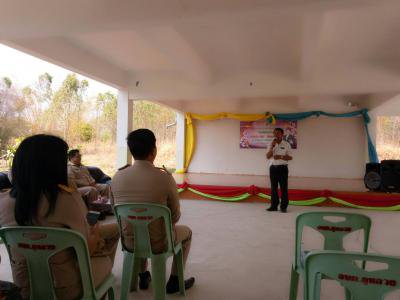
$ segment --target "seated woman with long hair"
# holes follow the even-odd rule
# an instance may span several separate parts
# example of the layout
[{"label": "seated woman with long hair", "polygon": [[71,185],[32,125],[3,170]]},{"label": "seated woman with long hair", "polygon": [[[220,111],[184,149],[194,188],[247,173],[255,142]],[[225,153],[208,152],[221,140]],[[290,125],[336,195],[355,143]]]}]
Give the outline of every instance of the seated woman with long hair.
[{"label": "seated woman with long hair", "polygon": [[[41,134],[29,137],[22,141],[15,154],[12,167],[13,186],[11,190],[0,193],[0,226],[39,226],[68,228],[79,232],[87,239],[91,260],[94,282],[96,286],[102,282],[111,271],[119,238],[118,228],[117,224],[112,224],[90,227],[86,220],[87,209],[79,193],[75,188],[68,186],[67,167],[67,158],[68,144],[63,140],[55,136]],[[82,291],[79,267],[75,258],[75,253],[71,248],[55,254],[50,260],[51,268],[54,280],[54,285],[58,299],[78,299]],[[15,284],[21,288],[21,292],[24,298],[29,298],[29,282],[27,268],[24,257],[15,250],[12,250],[11,266]]]}]

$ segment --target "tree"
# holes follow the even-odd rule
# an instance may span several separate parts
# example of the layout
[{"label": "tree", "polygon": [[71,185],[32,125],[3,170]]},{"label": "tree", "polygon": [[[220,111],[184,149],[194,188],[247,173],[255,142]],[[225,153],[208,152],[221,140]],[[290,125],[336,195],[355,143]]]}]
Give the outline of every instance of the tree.
[{"label": "tree", "polygon": [[3,77],[3,82],[8,89],[11,88],[12,84],[12,83],[11,79],[7,77]]},{"label": "tree", "polygon": [[17,137],[26,134],[28,128],[24,117],[24,113],[26,106],[25,99],[17,89],[13,87],[10,78],[4,77],[0,83],[0,150],[4,150],[7,145],[12,137]]},{"label": "tree", "polygon": [[133,109],[133,128],[148,128],[157,133],[157,139],[161,142],[168,140],[175,140],[175,131],[167,128],[167,125],[174,123],[176,117],[174,111],[166,107],[152,102],[146,101],[135,101]]},{"label": "tree", "polygon": [[104,93],[98,93],[96,100],[96,132],[97,136],[104,140],[111,138],[111,141],[115,141],[116,137],[117,110],[117,99],[116,95],[115,95],[110,92]]},{"label": "tree", "polygon": [[80,123],[79,124],[78,131],[79,133],[79,137],[80,141],[85,142],[90,142],[92,139],[94,135],[94,129],[92,125],[86,122],[82,122]]},{"label": "tree", "polygon": [[63,82],[60,88],[55,92],[49,107],[49,112],[51,115],[51,124],[53,124],[53,130],[61,130],[64,139],[75,138],[78,136],[78,132],[71,132],[71,124],[79,124],[81,120],[81,111],[84,96],[88,86],[88,81],[86,80],[78,81],[76,74],[69,74]]},{"label": "tree", "polygon": [[36,84],[36,88],[35,88],[38,101],[41,103],[50,103],[53,95],[52,87],[52,83],[53,77],[47,72],[39,76],[38,81]]}]

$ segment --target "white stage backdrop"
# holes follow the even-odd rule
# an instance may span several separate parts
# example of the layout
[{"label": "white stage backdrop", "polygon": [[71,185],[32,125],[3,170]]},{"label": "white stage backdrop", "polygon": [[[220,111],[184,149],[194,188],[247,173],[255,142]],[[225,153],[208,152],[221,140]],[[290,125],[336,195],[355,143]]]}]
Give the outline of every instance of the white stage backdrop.
[{"label": "white stage backdrop", "polygon": [[[293,160],[289,165],[290,176],[336,178],[363,178],[367,151],[365,134],[362,120],[358,118],[335,118],[319,117],[298,121],[297,145],[298,149],[293,151]],[[195,121],[196,131],[196,149],[188,172],[231,174],[263,175],[268,174],[268,163],[265,156],[266,149],[242,149],[238,146],[241,142],[238,133],[240,129],[240,122],[235,120],[220,120],[216,121]]]}]

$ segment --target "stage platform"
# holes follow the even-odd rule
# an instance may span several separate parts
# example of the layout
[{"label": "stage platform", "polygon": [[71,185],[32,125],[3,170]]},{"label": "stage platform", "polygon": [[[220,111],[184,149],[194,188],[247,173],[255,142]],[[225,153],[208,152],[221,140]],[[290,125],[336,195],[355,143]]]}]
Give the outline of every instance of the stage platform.
[{"label": "stage platform", "polygon": [[[308,205],[329,206],[339,206],[368,209],[377,210],[400,210],[400,193],[395,193],[371,192],[366,189],[362,179],[319,178],[289,177],[289,197],[291,205],[310,206]],[[253,202],[268,202],[270,198],[270,184],[268,176],[241,175],[208,174],[200,173],[188,173],[184,174],[173,174],[178,186],[182,199],[193,199],[214,200],[234,202],[242,201]]]},{"label": "stage platform", "polygon": [[[178,185],[186,182],[191,184],[202,185],[229,186],[249,186],[253,185],[265,188],[270,188],[270,181],[268,176],[248,175],[208,174],[210,173],[186,173],[184,174],[175,174],[173,175]],[[294,177],[289,177],[289,188],[293,189],[308,190],[327,190],[358,192],[366,192],[367,190],[364,185],[363,179],[350,179],[328,178],[295,177]]]}]

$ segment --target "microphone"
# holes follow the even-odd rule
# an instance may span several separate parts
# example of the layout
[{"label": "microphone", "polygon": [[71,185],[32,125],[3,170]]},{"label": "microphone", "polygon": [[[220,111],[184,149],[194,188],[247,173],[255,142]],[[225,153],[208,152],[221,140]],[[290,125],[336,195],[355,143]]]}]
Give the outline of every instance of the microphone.
[{"label": "microphone", "polygon": [[270,148],[272,149],[276,146],[277,140],[276,138],[272,140],[274,141],[271,142]]}]

